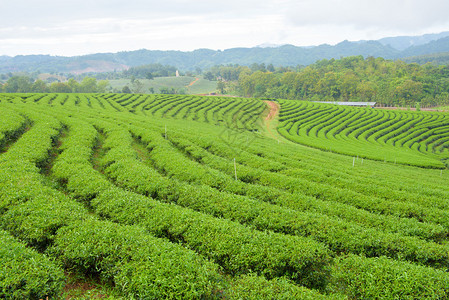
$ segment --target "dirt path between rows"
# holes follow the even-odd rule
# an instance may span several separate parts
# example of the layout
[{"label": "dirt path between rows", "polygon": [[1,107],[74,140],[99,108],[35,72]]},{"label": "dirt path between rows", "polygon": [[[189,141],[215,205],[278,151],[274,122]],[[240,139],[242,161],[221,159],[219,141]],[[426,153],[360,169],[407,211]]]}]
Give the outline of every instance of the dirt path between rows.
[{"label": "dirt path between rows", "polygon": [[195,80],[189,83],[190,84],[186,87],[189,87],[196,83],[199,79],[198,77],[195,77]]},{"label": "dirt path between rows", "polygon": [[275,139],[278,139],[274,134],[271,129],[272,126],[271,125],[272,121],[276,118],[279,113],[280,109],[280,107],[279,103],[272,101],[265,100],[264,102],[268,104],[269,108],[270,109],[268,114],[265,118],[265,123],[267,131],[270,136]]}]

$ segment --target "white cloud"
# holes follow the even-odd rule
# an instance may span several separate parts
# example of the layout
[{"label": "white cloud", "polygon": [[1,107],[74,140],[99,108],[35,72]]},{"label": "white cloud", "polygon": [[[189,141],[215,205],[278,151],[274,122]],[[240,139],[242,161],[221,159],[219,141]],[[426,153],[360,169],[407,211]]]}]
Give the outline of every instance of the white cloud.
[{"label": "white cloud", "polygon": [[44,28],[40,27],[28,27],[4,28],[0,31],[0,53],[16,47],[21,49],[19,54],[27,54],[33,47],[23,47],[28,44],[35,46],[42,44],[41,50],[44,46],[52,46],[50,54],[61,54],[61,49],[68,48],[62,54],[68,55],[141,49],[141,48],[167,50],[171,49],[192,50],[199,48],[209,48],[220,49],[243,46],[250,47],[256,44],[261,40],[268,40],[272,38],[279,27],[280,20],[275,16],[255,17],[251,19],[245,18],[230,19],[226,18],[217,19],[207,16],[198,17],[182,16],[154,19],[93,19],[63,23],[56,26]]},{"label": "white cloud", "polygon": [[376,39],[387,36],[402,35],[414,35],[449,30],[449,20],[446,15],[449,8],[449,1],[433,0],[422,1],[410,0],[400,0],[396,1],[378,0],[374,2],[351,0],[273,0],[262,1],[250,0],[246,1],[236,0],[221,1],[201,0],[174,0],[158,1],[132,0],[126,1],[116,0],[76,1],[44,0],[40,1],[17,0],[0,2],[1,15],[0,22],[0,55],[5,54],[11,55],[36,53],[68,55],[102,52],[111,52],[146,48],[155,49],[191,50],[201,48],[223,49],[234,47],[249,47],[267,42],[277,44],[314,45],[324,43],[334,44],[343,40]]},{"label": "white cloud", "polygon": [[417,0],[398,0],[394,1],[388,0],[364,1],[356,0],[290,0],[285,2],[286,6],[284,11],[290,22],[298,26],[323,25],[323,24],[336,25],[351,25],[357,28],[363,29],[367,28],[392,29],[409,31],[413,31],[443,23],[448,24],[447,12],[449,9],[449,2],[442,0],[429,0],[425,1]]}]

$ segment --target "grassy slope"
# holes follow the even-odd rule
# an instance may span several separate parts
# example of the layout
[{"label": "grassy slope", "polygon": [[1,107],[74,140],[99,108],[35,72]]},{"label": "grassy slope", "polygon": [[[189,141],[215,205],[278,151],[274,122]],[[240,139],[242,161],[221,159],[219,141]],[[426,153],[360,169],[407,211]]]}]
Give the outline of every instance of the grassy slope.
[{"label": "grassy slope", "polygon": [[212,81],[206,80],[202,78],[198,78],[200,79],[197,81],[192,85],[188,87],[188,93],[191,94],[208,94],[214,92],[215,92],[217,83],[215,82],[217,81]]},{"label": "grassy slope", "polygon": [[[154,89],[155,93],[159,93],[161,88],[173,88],[177,90],[184,89],[186,93],[191,94],[205,94],[213,92],[216,90],[216,82],[207,80],[200,78],[196,83],[191,86],[188,85],[195,80],[195,77],[187,76],[183,76],[179,77],[158,77],[152,80],[144,79],[138,79],[143,85],[142,93],[148,93],[150,88]],[[115,88],[120,90],[126,85],[133,89],[133,85],[129,79],[121,79],[117,80],[109,80],[110,84],[113,89]]]}]

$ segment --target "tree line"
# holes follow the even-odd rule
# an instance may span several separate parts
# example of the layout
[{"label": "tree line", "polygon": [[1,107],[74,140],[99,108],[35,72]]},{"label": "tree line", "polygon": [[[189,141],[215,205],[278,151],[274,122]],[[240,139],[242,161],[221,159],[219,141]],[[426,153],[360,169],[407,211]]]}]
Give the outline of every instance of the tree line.
[{"label": "tree line", "polygon": [[129,69],[117,72],[118,71],[110,72],[97,73],[93,75],[98,79],[108,79],[110,80],[127,78],[128,79],[152,79],[158,77],[167,77],[176,76],[177,67],[168,65],[164,65],[157,63],[153,64],[147,64],[138,66],[130,67]]},{"label": "tree line", "polygon": [[270,68],[259,65],[259,68],[232,65],[215,67],[209,71],[220,81],[218,88],[219,92],[236,94],[240,96],[253,97],[323,101],[371,101],[388,106],[414,106],[417,102],[423,107],[449,104],[449,65],[437,66],[430,64],[421,65],[370,57],[354,56],[339,59],[321,60],[312,65],[306,67],[288,68]]},{"label": "tree line", "polygon": [[105,93],[110,83],[106,80],[98,80],[95,78],[89,77],[85,77],[79,82],[72,78],[65,82],[59,82],[47,83],[44,81],[39,79],[35,80],[29,76],[21,75],[11,77],[3,84],[0,83],[0,92],[13,93]]},{"label": "tree line", "polygon": [[[245,66],[235,64],[215,66],[203,72],[200,68],[195,71],[197,77],[201,72],[206,80],[218,80],[217,89],[219,93],[250,97],[309,100],[316,101],[362,101],[377,102],[382,105],[389,106],[414,106],[418,104],[422,107],[449,105],[449,65],[443,65],[407,63],[400,61],[395,61],[371,57],[354,56],[338,59],[322,60],[306,67],[302,66],[290,67],[275,66],[271,64],[255,63]],[[139,79],[163,76],[173,76],[176,71],[176,67],[155,64],[130,68],[128,71],[93,74],[79,79],[71,78],[63,82],[46,82],[35,78],[28,74],[11,75],[5,83],[0,83],[0,92],[31,92],[40,93],[55,92],[62,93],[79,92],[83,93],[112,91],[106,79],[123,78],[130,78],[133,85],[133,92],[139,93],[142,89],[141,83]],[[179,92],[168,88],[159,92],[168,94]],[[121,92],[130,93],[131,89],[127,86]]]}]

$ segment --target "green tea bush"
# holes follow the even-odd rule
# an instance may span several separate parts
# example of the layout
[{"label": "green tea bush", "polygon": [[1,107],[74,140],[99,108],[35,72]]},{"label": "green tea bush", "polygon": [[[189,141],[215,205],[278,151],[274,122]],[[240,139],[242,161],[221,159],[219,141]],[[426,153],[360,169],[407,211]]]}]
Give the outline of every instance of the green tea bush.
[{"label": "green tea bush", "polygon": [[331,282],[328,287],[329,292],[334,293],[341,293],[346,295],[351,299],[447,299],[449,296],[449,276],[447,272],[426,267],[392,260],[385,257],[371,258],[367,258],[351,255],[337,258],[333,267]]},{"label": "green tea bush", "polygon": [[98,274],[104,281],[112,281],[121,292],[131,298],[158,299],[164,298],[179,299],[195,299],[209,297],[220,288],[220,276],[215,265],[205,260],[196,253],[164,240],[150,236],[141,228],[134,226],[122,226],[106,221],[91,220],[80,222],[75,222],[58,230],[54,244],[49,252],[56,256],[62,262],[66,268],[74,269],[81,273],[90,274]]},{"label": "green tea bush", "polygon": [[225,299],[276,299],[280,300],[299,299],[309,300],[322,299],[337,299],[337,297],[331,297],[323,295],[315,291],[294,284],[286,278],[276,278],[271,280],[267,280],[261,277],[255,276],[253,274],[243,275],[234,280],[225,291]]},{"label": "green tea bush", "polygon": [[64,283],[64,275],[63,271],[58,264],[44,255],[27,248],[3,230],[0,230],[0,298],[5,299],[34,299],[57,298],[61,294]]}]

